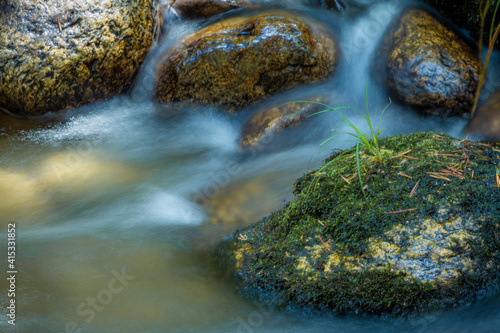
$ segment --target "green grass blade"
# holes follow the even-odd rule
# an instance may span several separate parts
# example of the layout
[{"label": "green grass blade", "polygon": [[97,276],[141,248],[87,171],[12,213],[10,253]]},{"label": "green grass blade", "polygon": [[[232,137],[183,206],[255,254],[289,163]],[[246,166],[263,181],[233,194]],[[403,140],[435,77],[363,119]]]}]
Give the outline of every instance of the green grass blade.
[{"label": "green grass blade", "polygon": [[362,180],[360,168],[359,151],[359,141],[358,139],[356,146],[356,162],[357,164],[358,176],[363,195],[365,195],[364,190],[364,186]]}]

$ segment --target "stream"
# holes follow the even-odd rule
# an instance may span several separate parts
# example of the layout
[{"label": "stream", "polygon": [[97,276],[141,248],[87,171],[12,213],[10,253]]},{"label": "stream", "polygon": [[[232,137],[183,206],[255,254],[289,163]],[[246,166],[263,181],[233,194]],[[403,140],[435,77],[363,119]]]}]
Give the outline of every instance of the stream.
[{"label": "stream", "polygon": [[[207,106],[180,113],[160,112],[152,101],[151,72],[158,58],[181,38],[203,26],[201,21],[174,21],[165,39],[151,51],[131,93],[67,112],[62,116],[24,120],[0,114],[0,188],[9,190],[0,194],[1,250],[7,249],[7,223],[16,223],[16,255],[18,273],[16,279],[16,327],[0,321],[0,332],[90,332],[94,333],[217,332],[494,332],[500,325],[500,297],[489,298],[448,311],[400,319],[306,313],[292,309],[272,309],[241,298],[235,291],[236,284],[210,264],[210,252],[221,239],[278,209],[293,198],[291,191],[294,180],[319,165],[333,150],[353,146],[352,142],[339,142],[320,151],[320,143],[340,121],[333,113],[311,117],[303,125],[282,131],[257,152],[241,152],[238,143],[245,123],[258,107],[250,107],[231,117]],[[370,78],[369,69],[377,45],[390,21],[404,6],[394,1],[359,1],[359,8],[346,14],[305,6],[305,1],[280,2],[288,9],[315,18],[337,33],[343,58],[336,75],[319,85],[304,86],[277,94],[264,102],[274,106],[314,93],[328,95],[332,106],[346,105],[364,108],[366,90],[372,118],[376,124],[389,99],[382,87]],[[432,130],[461,138],[467,119],[426,117],[393,102],[384,114],[380,124],[383,136]],[[6,318],[8,281],[4,278],[0,281],[2,318]],[[368,128],[361,115],[346,110],[349,119],[362,128]],[[489,80],[499,78],[494,63]],[[6,264],[2,258],[2,276],[6,276]],[[245,15],[245,10],[223,16]]]}]

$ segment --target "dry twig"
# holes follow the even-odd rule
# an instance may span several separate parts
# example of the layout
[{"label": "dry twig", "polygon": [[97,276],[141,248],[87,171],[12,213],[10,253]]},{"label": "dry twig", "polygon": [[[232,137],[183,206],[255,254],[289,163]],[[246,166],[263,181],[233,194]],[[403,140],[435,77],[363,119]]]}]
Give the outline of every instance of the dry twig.
[{"label": "dry twig", "polygon": [[386,212],[386,214],[396,214],[403,213],[415,210],[418,208],[411,208],[409,209],[400,210],[398,211]]},{"label": "dry twig", "polygon": [[418,188],[420,182],[420,178],[415,185],[410,193],[409,197],[411,198],[414,194]]},{"label": "dry twig", "polygon": [[331,252],[331,249],[327,246],[319,234],[318,236],[319,238],[324,247],[330,252]]}]

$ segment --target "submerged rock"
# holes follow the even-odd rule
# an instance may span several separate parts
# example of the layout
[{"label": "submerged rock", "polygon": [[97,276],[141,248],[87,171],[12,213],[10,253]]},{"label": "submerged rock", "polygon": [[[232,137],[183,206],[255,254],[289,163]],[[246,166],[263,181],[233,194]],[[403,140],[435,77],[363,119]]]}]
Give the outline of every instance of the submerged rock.
[{"label": "submerged rock", "polygon": [[470,112],[473,102],[478,82],[478,75],[480,66],[476,52],[461,36],[430,13],[422,9],[412,8],[401,15],[393,24],[385,36],[377,54],[373,75],[379,77],[379,73],[385,73],[386,85],[390,93],[400,102],[414,107],[426,114],[448,114],[461,116]]},{"label": "submerged rock", "polygon": [[[279,178],[279,174],[275,174],[271,173],[257,178],[245,179],[229,185],[230,175],[225,179],[219,179],[219,183],[214,185],[217,190],[213,196],[207,196],[200,194],[193,198],[195,202],[203,206],[209,217],[210,223],[217,224],[239,224],[249,222],[254,222],[262,218],[269,212],[280,208],[282,201],[274,198],[281,198],[279,191],[275,189],[277,187],[273,180]],[[228,182],[228,185],[220,183],[221,180]]]},{"label": "submerged rock", "polygon": [[467,134],[479,136],[487,139],[499,141],[500,139],[500,91],[498,91],[483,104],[475,113],[474,117],[469,122],[464,132]]},{"label": "submerged rock", "polygon": [[176,102],[188,102],[222,107],[231,113],[240,110],[251,102],[261,99],[273,93],[305,83],[323,80],[335,70],[339,51],[335,41],[328,35],[312,28],[305,19],[282,12],[274,12],[251,17],[242,17],[226,20],[210,26],[186,38],[173,52],[166,55],[164,64],[159,74],[155,96],[161,103]]},{"label": "submerged rock", "polygon": [[268,108],[258,111],[244,126],[242,136],[239,145],[242,150],[255,149],[261,146],[268,140],[278,132],[287,127],[293,126],[297,126],[304,121],[307,117],[315,112],[318,112],[327,108],[324,104],[328,99],[320,97],[309,99],[305,98],[311,102],[293,102],[280,105],[273,108]]},{"label": "submerged rock", "polygon": [[297,198],[282,209],[245,230],[237,232],[222,244],[219,254],[240,282],[239,291],[246,297],[259,296],[271,302],[286,305],[292,303],[301,307],[341,312],[404,315],[416,312],[446,308],[474,299],[477,292],[497,287],[500,270],[500,216],[497,211],[500,204],[500,191],[494,178],[499,145],[462,141],[432,133],[419,133],[406,136],[389,137],[380,141],[384,154],[381,162],[377,162],[366,152],[360,152],[361,185],[358,177],[355,150],[331,156],[323,167],[305,175],[296,182],[294,189]]},{"label": "submerged rock", "polygon": [[55,154],[39,160],[36,172],[19,173],[11,170],[0,168],[0,194],[8,193],[0,201],[0,220],[4,221],[43,216],[62,200],[78,200],[92,193],[99,193],[115,186],[127,184],[139,179],[142,175],[136,167],[119,162],[110,160],[105,156],[89,152],[82,148]]},{"label": "submerged rock", "polygon": [[7,0],[0,2],[0,103],[0,109],[19,116],[31,116],[68,109],[108,98],[120,93],[129,88],[153,41],[153,31],[155,27],[153,0],[129,1],[124,0],[106,1],[60,1]]}]

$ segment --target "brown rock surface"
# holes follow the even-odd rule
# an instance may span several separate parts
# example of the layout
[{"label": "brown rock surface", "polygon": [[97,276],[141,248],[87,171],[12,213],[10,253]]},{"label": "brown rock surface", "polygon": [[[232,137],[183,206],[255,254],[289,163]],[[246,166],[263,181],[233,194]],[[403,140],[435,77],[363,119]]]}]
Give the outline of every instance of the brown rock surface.
[{"label": "brown rock surface", "polygon": [[241,17],[222,21],[212,25],[188,37],[173,51],[165,56],[165,63],[160,71],[155,96],[161,103],[176,102],[186,102],[223,107],[230,113],[238,111],[250,103],[276,92],[305,83],[323,80],[335,70],[339,52],[335,41],[329,36],[317,30],[313,30],[304,19],[282,12],[274,12],[251,17]]},{"label": "brown rock surface", "polygon": [[414,107],[427,114],[439,114],[462,115],[470,112],[478,82],[479,64],[475,50],[456,32],[425,10],[412,8],[401,15],[389,30],[383,40],[376,57],[375,73],[386,73],[386,84],[390,92],[400,102]]},{"label": "brown rock surface", "polygon": [[310,103],[297,102],[293,102],[276,106],[276,107],[260,110],[245,124],[240,142],[240,148],[244,150],[249,149],[254,149],[262,144],[267,139],[287,127],[293,126],[297,126],[311,114],[326,109],[327,107],[318,103],[326,103],[326,98],[318,97],[310,98]]},{"label": "brown rock surface", "polygon": [[129,88],[136,73],[143,61],[152,44],[154,27],[154,12],[153,1],[105,0],[68,1],[52,0],[41,1],[25,0],[5,0],[0,2],[0,93],[0,109],[19,116],[31,116],[68,109],[108,98],[120,93]]}]

